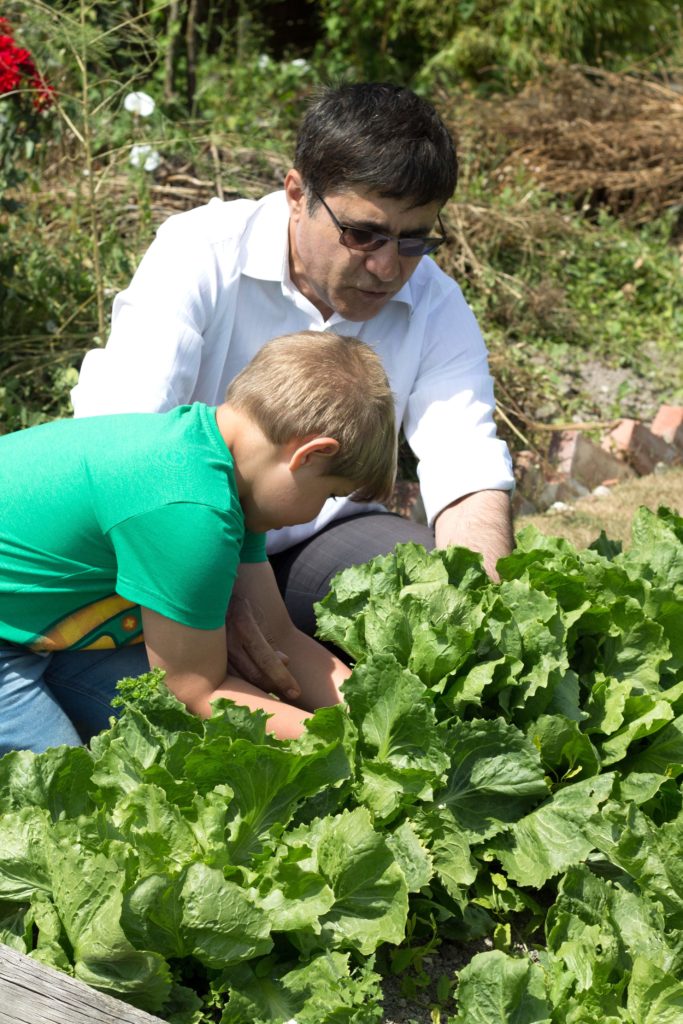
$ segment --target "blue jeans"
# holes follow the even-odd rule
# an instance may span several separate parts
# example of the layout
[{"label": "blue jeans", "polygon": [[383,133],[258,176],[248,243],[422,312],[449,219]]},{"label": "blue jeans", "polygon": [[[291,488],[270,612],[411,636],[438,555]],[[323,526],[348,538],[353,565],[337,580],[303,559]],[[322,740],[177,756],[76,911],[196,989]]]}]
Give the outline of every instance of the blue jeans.
[{"label": "blue jeans", "polygon": [[36,654],[25,647],[0,641],[0,756],[11,750],[26,749],[39,753],[49,747],[61,745],[79,745],[109,725],[109,717],[117,713],[110,706],[117,682],[124,677],[140,675],[150,669],[144,643],[119,649],[57,652],[44,655]]}]

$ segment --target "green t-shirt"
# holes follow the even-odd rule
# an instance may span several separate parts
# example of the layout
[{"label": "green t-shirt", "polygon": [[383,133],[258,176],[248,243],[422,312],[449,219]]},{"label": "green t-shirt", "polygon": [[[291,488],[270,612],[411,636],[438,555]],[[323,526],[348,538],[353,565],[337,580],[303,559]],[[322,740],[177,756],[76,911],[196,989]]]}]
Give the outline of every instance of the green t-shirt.
[{"label": "green t-shirt", "polygon": [[265,562],[265,536],[247,531],[237,492],[232,457],[217,427],[214,408],[196,402],[162,414],[128,414],[56,421],[0,438],[0,638],[41,650],[117,647],[142,640],[139,604],[185,625],[201,629],[218,629],[224,620],[239,562]]}]

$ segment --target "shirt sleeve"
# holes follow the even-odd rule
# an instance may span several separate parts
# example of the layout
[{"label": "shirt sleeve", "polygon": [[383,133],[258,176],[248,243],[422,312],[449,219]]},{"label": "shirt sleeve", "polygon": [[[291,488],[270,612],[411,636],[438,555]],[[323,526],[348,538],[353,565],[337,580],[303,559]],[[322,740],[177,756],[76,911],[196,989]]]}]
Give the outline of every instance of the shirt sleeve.
[{"label": "shirt sleeve", "polygon": [[464,495],[486,489],[510,490],[515,486],[511,458],[506,443],[497,437],[493,415],[495,403],[487,351],[476,320],[457,285],[449,280],[447,290],[438,305],[432,309],[425,323],[422,359],[406,406],[404,428],[407,439],[418,459],[418,478],[428,520],[431,525],[442,509]]},{"label": "shirt sleeve", "polygon": [[181,624],[200,629],[217,629],[224,621],[241,557],[243,526],[214,507],[186,502],[177,502],[134,516],[118,524],[109,531],[117,561],[117,593],[128,600],[144,606]]},{"label": "shirt sleeve", "polygon": [[202,207],[173,217],[162,224],[127,288],[115,296],[110,334],[106,347],[89,351],[84,358],[77,383],[71,394],[74,413],[78,417],[123,412],[159,412],[191,401],[202,359],[207,358],[202,336],[215,313],[221,289],[226,285],[225,274],[237,274],[236,269],[220,262],[218,252],[224,255],[226,248],[217,247],[211,233],[212,218],[220,218],[221,213]]}]

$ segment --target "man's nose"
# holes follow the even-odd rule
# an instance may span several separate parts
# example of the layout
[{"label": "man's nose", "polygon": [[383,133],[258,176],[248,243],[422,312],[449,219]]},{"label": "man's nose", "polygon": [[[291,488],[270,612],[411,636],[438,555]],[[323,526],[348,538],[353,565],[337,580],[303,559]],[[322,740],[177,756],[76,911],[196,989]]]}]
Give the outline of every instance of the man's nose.
[{"label": "man's nose", "polygon": [[376,250],[366,255],[365,264],[368,271],[381,281],[388,282],[395,280],[400,272],[400,266],[397,241],[390,240]]}]

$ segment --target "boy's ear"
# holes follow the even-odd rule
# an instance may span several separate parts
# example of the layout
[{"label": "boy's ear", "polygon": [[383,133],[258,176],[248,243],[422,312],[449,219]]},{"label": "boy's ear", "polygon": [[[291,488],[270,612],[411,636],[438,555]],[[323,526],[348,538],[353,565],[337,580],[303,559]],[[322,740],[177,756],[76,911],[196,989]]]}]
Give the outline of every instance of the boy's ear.
[{"label": "boy's ear", "polygon": [[333,456],[339,451],[340,446],[338,440],[328,437],[315,437],[297,445],[290,458],[288,466],[289,470],[295,470],[313,461],[316,457],[320,456],[326,458]]}]

